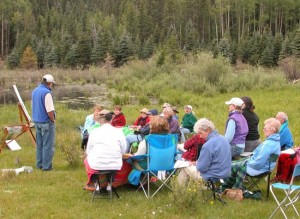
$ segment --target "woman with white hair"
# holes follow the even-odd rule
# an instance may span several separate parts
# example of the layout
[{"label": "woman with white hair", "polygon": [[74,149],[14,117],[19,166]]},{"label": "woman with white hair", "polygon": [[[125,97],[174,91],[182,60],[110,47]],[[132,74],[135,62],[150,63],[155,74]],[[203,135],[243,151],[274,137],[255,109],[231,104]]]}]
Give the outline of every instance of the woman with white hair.
[{"label": "woman with white hair", "polygon": [[178,181],[181,186],[186,186],[189,179],[198,180],[202,178],[206,181],[211,179],[213,181],[217,179],[225,178],[230,176],[231,160],[231,153],[230,146],[227,140],[215,130],[214,124],[210,120],[203,118],[197,121],[194,126],[194,132],[198,134],[206,141],[203,145],[199,156],[197,162],[190,162],[190,165],[188,167],[181,169],[181,170],[178,176]]},{"label": "woman with white hair", "polygon": [[[222,190],[225,190],[227,188],[242,188],[242,184],[246,174],[253,176],[258,175],[265,172],[269,170],[269,160],[271,154],[275,154],[280,155],[280,139],[279,135],[280,123],[277,119],[273,118],[268,118],[270,119],[265,120],[264,125],[263,132],[266,138],[266,140],[259,145],[253,152],[253,155],[249,158],[236,162],[232,163],[231,170],[231,176],[225,179],[222,185]],[[272,162],[270,166],[271,170],[276,166],[276,162]]]}]

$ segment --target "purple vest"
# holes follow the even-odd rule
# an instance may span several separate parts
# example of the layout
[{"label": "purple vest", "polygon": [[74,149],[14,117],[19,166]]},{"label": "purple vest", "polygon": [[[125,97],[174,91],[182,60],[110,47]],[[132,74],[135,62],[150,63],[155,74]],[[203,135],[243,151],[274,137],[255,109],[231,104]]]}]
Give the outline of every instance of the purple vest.
[{"label": "purple vest", "polygon": [[235,121],[236,125],[235,134],[232,141],[231,140],[230,144],[244,144],[249,130],[248,129],[248,125],[246,120],[242,113],[240,113],[236,111],[229,113],[229,117],[226,123],[226,129],[229,119],[233,119]]}]

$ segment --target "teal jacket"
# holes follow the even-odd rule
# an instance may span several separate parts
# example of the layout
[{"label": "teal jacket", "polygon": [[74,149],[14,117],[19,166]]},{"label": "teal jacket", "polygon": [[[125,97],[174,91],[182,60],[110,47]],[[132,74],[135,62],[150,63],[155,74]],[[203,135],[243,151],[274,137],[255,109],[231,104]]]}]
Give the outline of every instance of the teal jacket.
[{"label": "teal jacket", "polygon": [[188,129],[192,132],[193,132],[193,128],[195,123],[196,123],[197,119],[193,113],[192,112],[188,114],[186,114],[183,116],[181,124],[183,128],[187,128]]}]

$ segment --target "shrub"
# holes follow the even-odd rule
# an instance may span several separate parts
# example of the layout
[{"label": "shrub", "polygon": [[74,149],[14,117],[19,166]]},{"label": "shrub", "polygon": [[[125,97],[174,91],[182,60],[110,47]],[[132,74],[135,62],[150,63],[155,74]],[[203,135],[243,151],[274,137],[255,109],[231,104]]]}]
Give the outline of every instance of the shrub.
[{"label": "shrub", "polygon": [[201,195],[200,194],[200,189],[203,185],[201,181],[196,182],[191,180],[189,183],[187,188],[184,188],[178,184],[178,180],[177,176],[176,177],[175,174],[171,180],[171,184],[173,191],[171,195],[174,201],[175,208],[177,212],[175,213],[183,212],[181,211],[189,212],[192,216],[201,205],[201,203],[203,199]]},{"label": "shrub", "polygon": [[141,97],[140,95],[138,102],[139,100],[139,105],[149,105],[150,103],[149,98],[143,95]]},{"label": "shrub", "polygon": [[81,162],[82,164],[81,158],[80,160],[81,153],[79,148],[77,144],[73,142],[72,144],[65,144],[65,143],[61,145],[61,149],[65,156],[66,161],[68,162],[71,167],[78,167]]}]

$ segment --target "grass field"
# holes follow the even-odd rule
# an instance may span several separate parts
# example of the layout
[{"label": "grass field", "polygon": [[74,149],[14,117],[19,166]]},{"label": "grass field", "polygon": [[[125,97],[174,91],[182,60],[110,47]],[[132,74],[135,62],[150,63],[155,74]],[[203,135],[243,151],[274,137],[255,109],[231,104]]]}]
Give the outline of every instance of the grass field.
[{"label": "grass field", "polygon": [[[142,192],[135,192],[135,188],[131,186],[124,186],[118,189],[121,199],[107,200],[97,200],[91,202],[91,193],[82,189],[86,181],[86,173],[80,155],[80,136],[76,126],[82,124],[86,115],[91,112],[86,111],[68,109],[65,105],[56,103],[57,114],[56,149],[54,160],[54,172],[41,172],[35,168],[35,149],[32,145],[30,138],[25,134],[18,138],[18,142],[23,149],[15,152],[5,149],[0,155],[0,168],[16,168],[22,166],[33,166],[35,170],[31,173],[22,173],[17,176],[0,176],[0,218],[268,218],[276,204],[272,198],[268,201],[245,200],[240,203],[228,201],[228,205],[224,207],[219,203],[210,203],[205,205],[201,203],[202,198],[201,194],[190,192],[193,199],[192,204],[188,206],[182,202],[174,201],[174,193],[164,190],[155,197],[147,201]],[[294,138],[295,144],[298,145],[300,140],[299,128],[300,120],[300,91],[298,86],[292,85],[279,90],[277,89],[260,90],[217,95],[212,97],[193,96],[191,103],[188,99],[185,103],[195,105],[194,110],[198,118],[205,117],[211,119],[215,124],[220,133],[224,134],[224,127],[227,116],[227,108],[224,102],[235,96],[241,96],[248,95],[252,98],[256,107],[256,112],[260,118],[260,130],[262,130],[264,120],[275,115],[279,111],[285,111],[289,116],[290,127]],[[18,111],[16,105],[0,106],[0,126],[18,124]],[[152,106],[124,106],[123,110],[130,125],[138,115],[138,110],[144,107],[153,108],[160,108],[161,106]],[[75,153],[79,161],[78,165],[70,166],[66,153],[62,152],[64,147]],[[177,106],[180,110],[180,119],[183,114],[183,106]],[[262,182],[261,187],[264,193],[266,187],[265,182]],[[289,218],[296,217],[290,210]],[[26,103],[27,108],[30,113],[30,104]],[[281,218],[279,212],[275,218]],[[296,206],[300,208],[300,201]],[[181,197],[183,202],[185,197]]]}]

